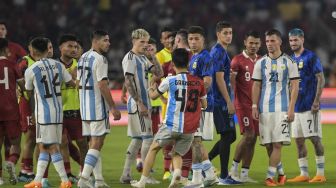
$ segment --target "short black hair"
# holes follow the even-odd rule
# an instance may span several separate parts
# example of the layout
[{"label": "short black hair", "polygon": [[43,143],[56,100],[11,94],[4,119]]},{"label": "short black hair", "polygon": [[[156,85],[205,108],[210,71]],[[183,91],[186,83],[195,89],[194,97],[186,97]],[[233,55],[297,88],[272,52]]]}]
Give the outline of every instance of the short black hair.
[{"label": "short black hair", "polygon": [[0,20],[0,25],[4,25],[7,29],[7,22],[4,20]]},{"label": "short black hair", "polygon": [[3,52],[7,47],[8,49],[8,40],[4,38],[0,38],[0,51]]},{"label": "short black hair", "polygon": [[174,31],[173,28],[166,26],[167,27],[163,27],[160,31],[161,35],[163,32],[173,32]]},{"label": "short black hair", "polygon": [[156,45],[157,41],[153,38],[150,38],[148,42],[148,44],[152,44]]},{"label": "short black hair", "polygon": [[43,53],[47,51],[48,49],[48,42],[51,41],[47,38],[43,37],[34,37],[36,38],[32,39],[31,43],[32,47],[41,53]]},{"label": "short black hair", "polygon": [[170,37],[175,38],[177,33],[178,32],[175,31],[171,32],[168,36],[168,38],[172,38]]},{"label": "short black hair", "polygon": [[223,28],[232,28],[232,26],[229,22],[225,21],[219,21],[216,25],[216,32],[218,32],[222,31]]},{"label": "short black hair", "polygon": [[251,30],[247,32],[244,37],[245,41],[248,37],[252,36],[250,37],[259,38],[260,38],[260,33],[259,32],[254,30]]},{"label": "short black hair", "polygon": [[279,30],[272,28],[274,29],[270,29],[265,32],[265,36],[269,36],[274,35],[278,36],[280,39],[282,38],[281,33]]},{"label": "short black hair", "polygon": [[189,58],[189,54],[187,50],[183,48],[179,48],[175,49],[172,53],[172,62],[174,63],[175,67],[180,68],[186,68],[188,66]]},{"label": "short black hair", "polygon": [[77,41],[76,41],[83,49],[83,42],[79,39],[77,37]]},{"label": "short black hair", "polygon": [[59,46],[66,42],[70,41],[74,41],[77,42],[78,40],[76,36],[72,34],[64,34],[60,37],[59,42]]},{"label": "short black hair", "polygon": [[96,30],[92,32],[91,35],[91,40],[96,39],[100,39],[100,38],[105,36],[108,35],[108,32],[104,30]]},{"label": "short black hair", "polygon": [[205,33],[204,29],[200,26],[191,26],[190,28],[189,26],[188,33],[189,34],[199,34],[203,36],[204,37],[205,37]]},{"label": "short black hair", "polygon": [[181,37],[182,39],[186,44],[188,41],[187,42],[188,38],[188,31],[185,29],[184,28],[180,29],[179,32],[178,30],[176,35],[182,36]]}]

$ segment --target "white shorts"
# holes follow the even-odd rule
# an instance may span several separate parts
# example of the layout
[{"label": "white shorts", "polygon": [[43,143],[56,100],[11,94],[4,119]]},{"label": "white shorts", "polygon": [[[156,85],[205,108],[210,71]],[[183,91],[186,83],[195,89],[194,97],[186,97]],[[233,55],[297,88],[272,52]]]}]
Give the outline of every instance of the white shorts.
[{"label": "white shorts", "polygon": [[321,116],[320,110],[318,113],[312,114],[311,111],[305,111],[307,112],[295,113],[295,119],[291,126],[292,136],[294,138],[302,138],[302,137],[306,138],[314,136],[318,136],[318,137],[322,138]]},{"label": "white shorts", "polygon": [[98,121],[82,121],[82,135],[85,136],[102,136],[106,134],[110,133],[110,129],[109,120],[107,117],[106,119]]},{"label": "white shorts", "polygon": [[212,141],[213,140],[214,124],[213,116],[213,112],[209,112],[203,111],[201,113],[200,124],[199,128],[197,130],[194,135],[195,136],[202,137],[202,140],[208,141]]},{"label": "white shorts", "polygon": [[286,112],[270,112],[266,113],[261,113],[259,116],[259,128],[261,145],[272,143],[282,142],[283,145],[289,145],[291,141],[290,134],[290,124],[285,120],[288,119],[284,116],[288,113]]},{"label": "white shorts", "polygon": [[153,137],[152,126],[152,121],[150,116],[144,117],[146,116],[140,116],[138,112],[137,112],[133,114],[128,113],[128,127],[127,134],[129,137],[136,138],[151,138]]},{"label": "white shorts", "polygon": [[36,143],[49,144],[61,144],[62,138],[62,132],[63,128],[62,124],[58,124],[44,125],[37,124],[36,127]]}]

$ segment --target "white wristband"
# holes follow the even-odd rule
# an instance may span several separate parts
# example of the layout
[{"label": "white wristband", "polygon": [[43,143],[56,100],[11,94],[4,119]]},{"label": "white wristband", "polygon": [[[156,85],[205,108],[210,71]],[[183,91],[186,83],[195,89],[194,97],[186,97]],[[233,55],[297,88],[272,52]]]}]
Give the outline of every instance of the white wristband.
[{"label": "white wristband", "polygon": [[252,108],[257,108],[257,104],[252,104]]}]

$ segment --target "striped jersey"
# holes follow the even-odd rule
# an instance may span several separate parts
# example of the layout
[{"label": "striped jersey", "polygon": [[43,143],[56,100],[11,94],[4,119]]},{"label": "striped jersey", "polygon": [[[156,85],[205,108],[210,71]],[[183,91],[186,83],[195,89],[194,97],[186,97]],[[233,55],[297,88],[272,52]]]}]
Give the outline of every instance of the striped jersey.
[{"label": "striped jersey", "polygon": [[[133,83],[135,85],[136,93],[140,96],[143,103],[147,108],[147,109],[151,109],[151,104],[149,96],[147,91],[148,87],[148,74],[153,65],[147,58],[145,55],[137,55],[131,51],[124,56],[124,57],[122,61],[122,65],[124,74],[125,75],[129,74],[134,76]],[[127,105],[128,113],[136,113],[138,110],[137,104],[130,94],[128,100]]]},{"label": "striped jersey", "polygon": [[273,59],[266,55],[257,61],[254,68],[252,79],[255,81],[261,81],[261,91],[259,103],[259,109],[260,113],[267,112],[285,112],[288,110],[289,98],[289,86],[290,80],[299,79],[298,69],[296,64],[288,55],[283,53],[277,59]]},{"label": "striped jersey", "polygon": [[164,125],[174,132],[185,133],[194,133],[199,126],[200,117],[201,113],[201,108],[200,99],[206,99],[206,89],[205,91],[203,80],[196,76],[193,76],[187,73],[180,73],[176,75],[167,77],[163,80],[158,88],[158,93],[162,94],[168,91],[168,98],[166,115],[163,121]]},{"label": "striped jersey", "polygon": [[35,104],[35,115],[37,123],[42,125],[53,124],[62,124],[63,120],[62,102],[61,93],[61,83],[71,81],[72,77],[61,63],[55,60],[47,58],[43,58],[32,65],[25,71],[25,86],[27,90],[34,90]]},{"label": "striped jersey", "polygon": [[297,64],[300,76],[300,79],[298,97],[295,106],[295,112],[301,112],[310,111],[316,95],[317,89],[317,81],[316,74],[323,72],[323,68],[321,63],[320,60],[315,53],[309,50],[305,49],[300,56],[295,57],[295,53],[291,56]]},{"label": "striped jersey", "polygon": [[107,73],[108,71],[108,63],[106,58],[102,55],[95,51],[91,49],[82,55],[78,62],[77,73],[77,79],[79,83],[79,90],[80,108],[81,116],[83,121],[99,121],[108,118],[108,105],[102,95],[97,82],[108,79]]}]

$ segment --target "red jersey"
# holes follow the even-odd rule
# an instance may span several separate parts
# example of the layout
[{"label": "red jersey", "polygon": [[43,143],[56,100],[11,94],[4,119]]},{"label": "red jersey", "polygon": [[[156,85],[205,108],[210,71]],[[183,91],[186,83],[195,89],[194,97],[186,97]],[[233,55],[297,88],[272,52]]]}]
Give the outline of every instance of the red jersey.
[{"label": "red jersey", "polygon": [[10,52],[10,56],[8,57],[8,61],[9,60],[16,63],[16,62],[24,56],[28,54],[27,53],[19,44],[13,42],[9,42],[8,45],[8,47]]},{"label": "red jersey", "polygon": [[250,109],[252,105],[252,84],[253,86],[252,76],[254,68],[254,66],[256,62],[260,58],[259,54],[255,59],[251,59],[244,51],[241,54],[237,55],[232,59],[231,64],[231,68],[235,75],[236,74],[235,86],[234,87],[235,95],[234,104],[236,109],[241,109],[246,108]]},{"label": "red jersey", "polygon": [[19,111],[17,98],[16,91],[16,81],[19,79],[23,78],[22,75],[18,69],[17,64],[3,57],[0,57],[0,102],[1,106],[0,111],[0,121],[17,120],[19,119]]}]

